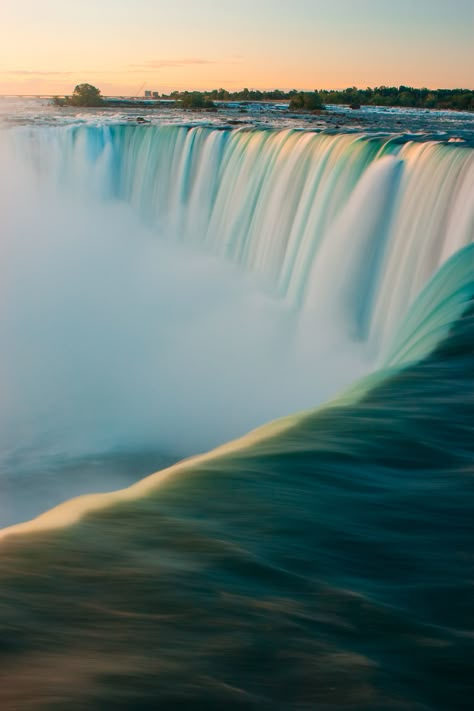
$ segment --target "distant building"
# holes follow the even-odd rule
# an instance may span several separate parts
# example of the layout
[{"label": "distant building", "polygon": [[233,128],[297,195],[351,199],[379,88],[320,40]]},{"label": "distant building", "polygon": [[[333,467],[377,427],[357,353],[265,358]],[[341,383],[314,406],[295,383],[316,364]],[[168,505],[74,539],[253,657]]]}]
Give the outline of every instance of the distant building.
[{"label": "distant building", "polygon": [[154,98],[158,99],[160,95],[159,96],[159,92],[155,91],[152,92],[153,98]]},{"label": "distant building", "polygon": [[152,94],[152,92],[148,90],[145,90],[144,94],[145,98],[151,98]]}]

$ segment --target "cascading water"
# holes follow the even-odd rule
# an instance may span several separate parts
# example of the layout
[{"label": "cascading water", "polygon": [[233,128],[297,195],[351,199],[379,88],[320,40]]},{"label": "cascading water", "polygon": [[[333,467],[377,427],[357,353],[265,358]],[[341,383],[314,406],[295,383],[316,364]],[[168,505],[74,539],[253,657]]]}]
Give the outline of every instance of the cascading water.
[{"label": "cascading water", "polygon": [[[55,132],[32,130],[18,135],[24,149],[32,151],[37,168],[47,171],[52,179],[73,189],[122,200],[132,205],[144,220],[170,239],[200,247],[238,263],[244,269],[261,274],[278,294],[298,304],[315,305],[308,297],[317,267],[327,274],[328,251],[334,252],[340,281],[344,281],[345,253],[355,254],[349,266],[351,282],[373,282],[366,287],[374,294],[364,301],[381,301],[380,308],[390,329],[427,280],[450,255],[473,239],[473,210],[471,197],[474,174],[472,151],[447,145],[349,135],[323,135],[302,131],[222,130],[168,126],[136,127],[120,126],[76,127]],[[369,256],[375,263],[367,264],[366,252]],[[380,318],[371,326],[377,331]]]},{"label": "cascading water", "polygon": [[[103,470],[141,462],[141,474],[164,465],[167,459],[201,451],[279,416],[288,416],[200,457],[194,457],[116,492],[73,499],[32,521],[0,531],[0,703],[39,710],[58,703],[66,708],[193,708],[462,709],[472,694],[473,617],[472,612],[474,363],[472,358],[474,275],[474,152],[467,147],[402,139],[290,131],[220,130],[202,127],[105,125],[62,128],[26,127],[0,133],[1,183],[0,338],[1,342],[0,481],[1,522],[16,523],[75,493],[107,490],[126,484]],[[45,497],[34,483],[51,477]]]},{"label": "cascading water", "polygon": [[426,283],[453,253],[473,240],[474,204],[468,199],[474,182],[473,152],[456,146],[353,135],[327,135],[295,130],[219,130],[202,127],[104,125],[53,128],[24,127],[2,133],[2,160],[8,167],[2,187],[2,378],[3,404],[0,427],[3,472],[18,468],[17,456],[36,461],[58,456],[84,456],[109,451],[154,449],[175,458],[205,450],[271,420],[316,405],[387,361],[404,316]]}]

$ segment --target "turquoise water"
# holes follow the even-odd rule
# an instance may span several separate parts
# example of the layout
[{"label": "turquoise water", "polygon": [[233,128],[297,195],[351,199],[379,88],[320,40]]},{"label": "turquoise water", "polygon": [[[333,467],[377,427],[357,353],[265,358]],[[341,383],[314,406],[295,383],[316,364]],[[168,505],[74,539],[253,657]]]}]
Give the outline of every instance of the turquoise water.
[{"label": "turquoise water", "polygon": [[433,355],[379,384],[354,404],[321,410],[300,420],[287,431],[242,450],[188,468],[143,497],[104,508],[65,530],[8,538],[3,542],[0,563],[2,680],[0,698],[10,708],[270,708],[469,709],[472,687],[473,468],[473,317],[470,311]]},{"label": "turquoise water", "polygon": [[[332,378],[331,391],[310,407],[300,395],[300,414],[281,412],[285,417],[225,446],[156,474],[116,494],[91,496],[67,503],[32,522],[0,532],[0,701],[6,709],[176,709],[464,709],[472,705],[474,502],[474,248],[472,244],[472,152],[456,147],[347,136],[320,137],[296,132],[230,133],[173,129],[159,136],[139,130],[103,128],[34,135],[40,181],[60,182],[87,196],[130,204],[158,238],[216,256],[259,279],[267,298],[285,303],[294,320],[302,324],[312,363],[291,386],[312,397],[314,383]],[[66,352],[88,399],[108,369],[94,370],[89,391],[72,347]],[[191,420],[172,412],[172,396],[161,403],[184,440]],[[241,387],[243,399],[267,397],[285,383],[274,376],[267,393]],[[83,452],[94,443],[99,419],[81,431]],[[349,356],[341,373],[327,367],[340,348]],[[142,421],[134,411],[116,430],[122,436]],[[197,401],[203,422],[213,431],[206,400]],[[71,416],[58,394],[55,404],[65,421]],[[243,349],[235,329],[228,353]],[[60,418],[54,418],[59,452],[63,435]],[[264,363],[271,367],[275,341],[271,339]],[[336,329],[332,350],[319,346]],[[38,443],[52,429],[38,427]],[[308,323],[320,338],[308,340]],[[48,345],[55,331],[45,326]],[[120,323],[133,323],[121,310]],[[32,421],[24,420],[24,432],[32,430]],[[363,368],[354,367],[363,350]],[[81,278],[83,263],[74,261]]]}]

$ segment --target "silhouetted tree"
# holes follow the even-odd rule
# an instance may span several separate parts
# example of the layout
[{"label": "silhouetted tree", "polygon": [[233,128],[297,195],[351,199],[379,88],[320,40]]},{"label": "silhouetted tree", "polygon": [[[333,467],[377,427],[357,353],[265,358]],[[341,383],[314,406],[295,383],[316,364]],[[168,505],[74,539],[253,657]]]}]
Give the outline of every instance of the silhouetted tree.
[{"label": "silhouetted tree", "polygon": [[181,104],[182,108],[191,109],[214,109],[215,107],[214,102],[206,97],[206,96],[199,92],[185,92],[181,97]]},{"label": "silhouetted tree", "polygon": [[83,83],[76,86],[71,97],[69,97],[67,103],[73,106],[92,107],[96,107],[104,105],[104,100],[99,89],[92,85],[87,83]]},{"label": "silhouetted tree", "polygon": [[320,110],[323,106],[322,98],[317,90],[313,92],[300,92],[292,96],[290,101],[289,108],[292,111],[298,110],[309,111],[315,111]]}]

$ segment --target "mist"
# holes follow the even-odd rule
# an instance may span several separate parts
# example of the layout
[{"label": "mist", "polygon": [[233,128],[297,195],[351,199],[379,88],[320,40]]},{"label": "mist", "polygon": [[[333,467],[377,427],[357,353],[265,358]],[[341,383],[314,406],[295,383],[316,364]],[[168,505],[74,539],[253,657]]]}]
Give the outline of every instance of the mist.
[{"label": "mist", "polygon": [[84,194],[74,195],[39,177],[28,165],[11,161],[2,178],[0,204],[2,241],[0,274],[2,407],[0,417],[1,470],[12,478],[12,469],[55,469],[55,462],[119,452],[158,452],[175,460],[214,447],[272,419],[317,405],[370,367],[360,344],[350,345],[343,329],[332,324],[330,300],[325,315],[299,312],[274,294],[263,280],[222,259],[181,244],[145,227],[129,205]]},{"label": "mist", "polygon": [[383,362],[398,328],[425,284],[455,251],[472,241],[472,204],[467,201],[474,167],[469,153],[453,146],[366,140],[353,134],[328,135],[294,131],[219,131],[201,127],[72,126],[68,127],[29,127],[0,131],[0,393],[0,484],[5,504],[0,520],[31,516],[71,495],[118,487],[177,460],[231,440],[268,421],[319,405]]}]

